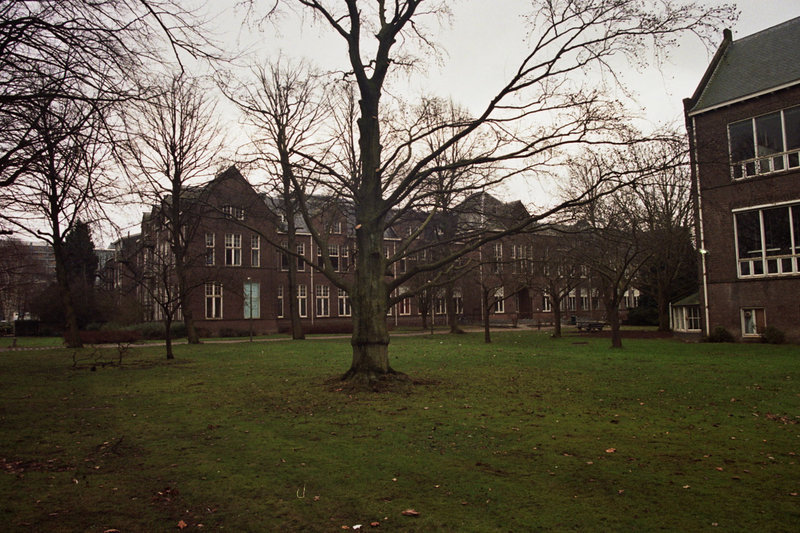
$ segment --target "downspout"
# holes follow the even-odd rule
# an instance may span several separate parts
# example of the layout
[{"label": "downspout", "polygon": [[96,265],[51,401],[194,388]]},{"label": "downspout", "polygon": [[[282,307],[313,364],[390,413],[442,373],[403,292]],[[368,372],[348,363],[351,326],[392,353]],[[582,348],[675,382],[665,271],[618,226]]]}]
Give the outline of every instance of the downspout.
[{"label": "downspout", "polygon": [[308,297],[311,309],[309,313],[311,320],[311,325],[313,326],[315,322],[316,308],[316,296],[314,282],[315,267],[313,266],[313,262],[316,257],[314,254],[314,246],[315,242],[311,235],[309,238],[309,258],[311,259],[312,263],[309,267],[310,271],[310,285]]},{"label": "downspout", "polygon": [[705,330],[705,335],[710,337],[710,316],[708,296],[708,278],[706,256],[708,252],[705,245],[702,201],[700,191],[700,172],[698,160],[696,137],[696,119],[688,116],[688,101],[684,101],[687,113],[687,130],[688,128],[692,165],[692,172],[694,180],[694,194],[697,212],[697,220],[699,252],[701,261],[701,279],[703,294],[703,307]]}]

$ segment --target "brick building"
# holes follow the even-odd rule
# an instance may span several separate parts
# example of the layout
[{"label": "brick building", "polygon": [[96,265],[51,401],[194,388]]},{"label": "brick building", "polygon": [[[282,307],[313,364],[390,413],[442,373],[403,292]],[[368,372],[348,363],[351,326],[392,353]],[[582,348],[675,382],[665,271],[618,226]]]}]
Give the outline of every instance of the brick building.
[{"label": "brick building", "polygon": [[690,141],[698,244],[701,260],[700,316],[704,333],[709,334],[715,327],[723,327],[742,340],[759,339],[768,325],[780,329],[792,340],[800,339],[800,171],[800,17],[734,41],[729,30],[725,30],[723,40],[692,98],[684,100],[686,123]]},{"label": "brick building", "polygon": [[[191,290],[189,300],[196,326],[201,336],[255,334],[289,330],[288,298],[294,298],[306,332],[346,331],[350,329],[352,312],[348,295],[314,267],[322,263],[323,255],[304,218],[295,215],[295,255],[287,253],[287,222],[279,200],[258,194],[237,169],[232,166],[207,184],[187,191],[184,197],[194,220],[186,230],[188,275]],[[458,262],[462,271],[450,278],[441,275],[438,288],[402,299],[403,292],[415,293],[420,283],[435,278],[435,274],[412,279],[392,293],[399,301],[391,307],[387,319],[391,327],[423,325],[422,314],[428,324],[445,325],[451,312],[463,323],[480,323],[488,312],[493,323],[511,324],[521,320],[548,324],[554,320],[551,300],[541,280],[564,274],[563,267],[550,263],[549,249],[555,250],[566,239],[561,233],[549,232],[508,236],[478,248]],[[159,302],[169,301],[174,261],[168,245],[164,214],[170,198],[142,217],[142,233],[115,242],[116,260],[109,264],[113,271],[106,276],[120,293],[134,297],[144,321],[161,320],[164,314]],[[310,198],[313,228],[319,232],[334,271],[346,277],[354,266],[354,216],[351,208],[327,197]],[[404,275],[415,261],[428,261],[444,251],[436,242],[434,223],[419,237],[409,254],[397,254],[405,238],[428,217],[425,213],[410,212],[384,234],[384,251],[387,258],[395,257],[386,274],[393,277]],[[477,232],[502,231],[506,223],[529,216],[521,202],[504,203],[483,192],[466,201],[457,212],[459,224],[471,224]],[[570,265],[578,278],[561,302],[564,317],[602,318],[605,311],[587,270]],[[296,263],[297,285],[294,294],[289,294],[288,275],[290,262]],[[480,215],[469,206],[480,201]]]}]

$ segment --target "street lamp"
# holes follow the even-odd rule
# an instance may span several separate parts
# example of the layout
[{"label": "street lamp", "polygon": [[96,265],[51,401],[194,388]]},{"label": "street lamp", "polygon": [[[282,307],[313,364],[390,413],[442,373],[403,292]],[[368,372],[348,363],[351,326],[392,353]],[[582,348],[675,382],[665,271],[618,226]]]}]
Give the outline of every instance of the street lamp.
[{"label": "street lamp", "polygon": [[249,296],[248,294],[249,300],[249,320],[250,326],[249,337],[249,341],[252,342],[253,340],[253,285],[251,281],[251,277],[247,277]]}]

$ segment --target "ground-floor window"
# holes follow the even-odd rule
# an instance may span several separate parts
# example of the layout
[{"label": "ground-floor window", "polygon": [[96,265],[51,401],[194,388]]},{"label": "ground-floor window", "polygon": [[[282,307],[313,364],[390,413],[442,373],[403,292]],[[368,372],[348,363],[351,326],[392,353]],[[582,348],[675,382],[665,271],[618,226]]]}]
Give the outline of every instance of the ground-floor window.
[{"label": "ground-floor window", "polygon": [[405,298],[400,301],[399,307],[399,312],[398,310],[399,315],[406,316],[411,315],[411,298]]},{"label": "ground-floor window", "polygon": [[741,311],[742,333],[744,337],[751,336],[758,336],[762,334],[766,326],[765,312],[763,308],[743,308]]},{"label": "ground-floor window", "polygon": [[549,295],[544,293],[543,297],[542,310],[544,312],[552,312],[552,303]]},{"label": "ground-floor window", "polygon": [[672,311],[673,317],[673,322],[672,326],[675,331],[701,331],[700,307],[696,305],[688,305],[682,306],[674,307]]},{"label": "ground-floor window", "polygon": [[338,289],[338,316],[343,317],[348,317],[352,314],[350,301],[349,296],[346,291],[342,289]]},{"label": "ground-floor window", "polygon": [[222,284],[215,282],[210,282],[205,284],[205,317],[208,319],[222,319]]},{"label": "ground-floor window", "polygon": [[307,317],[308,312],[307,305],[307,286],[303,284],[297,286],[297,295],[298,313],[300,317]]},{"label": "ground-floor window", "polygon": [[246,319],[256,319],[260,318],[260,282],[245,281],[244,285],[243,298],[244,307],[243,316]]},{"label": "ground-floor window", "polygon": [[455,315],[463,315],[464,310],[463,309],[463,296],[461,288],[453,288],[453,311]]},{"label": "ground-floor window", "polygon": [[321,317],[328,317],[330,314],[330,307],[329,298],[330,288],[326,285],[317,285],[315,289],[316,293],[315,303],[316,301],[316,316]]},{"label": "ground-floor window", "polygon": [[495,290],[494,295],[495,302],[494,305],[494,313],[504,313],[505,309],[504,288],[500,287]]},{"label": "ground-floor window", "polygon": [[277,287],[276,317],[283,318],[285,310],[284,309],[284,288],[282,285]]}]

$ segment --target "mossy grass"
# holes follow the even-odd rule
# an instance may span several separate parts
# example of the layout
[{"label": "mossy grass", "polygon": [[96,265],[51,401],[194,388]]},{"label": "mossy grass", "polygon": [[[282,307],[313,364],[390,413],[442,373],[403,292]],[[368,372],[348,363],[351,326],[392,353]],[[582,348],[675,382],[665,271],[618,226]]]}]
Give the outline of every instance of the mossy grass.
[{"label": "mossy grass", "polygon": [[[391,367],[408,374],[409,382],[388,392],[357,392],[336,381],[351,363],[350,339],[175,346],[175,361],[165,361],[162,347],[140,347],[127,352],[119,366],[117,350],[109,350],[107,366],[74,365],[71,349],[0,353],[0,462],[0,517],[5,531],[170,531],[185,523],[187,530],[280,531],[330,531],[375,522],[390,531],[525,531],[722,530],[789,531],[800,521],[800,394],[797,345],[685,344],[670,340],[625,340],[623,350],[609,350],[607,339],[579,337],[550,338],[546,332],[493,332],[493,344],[483,344],[481,333],[392,338]],[[408,508],[420,512],[416,518],[400,514]]]}]

